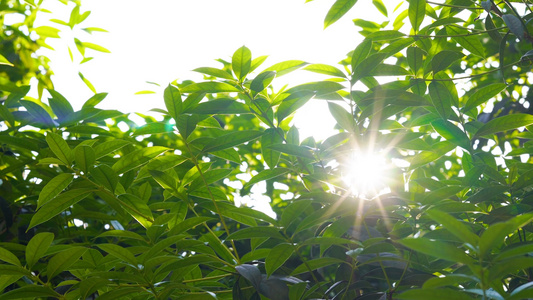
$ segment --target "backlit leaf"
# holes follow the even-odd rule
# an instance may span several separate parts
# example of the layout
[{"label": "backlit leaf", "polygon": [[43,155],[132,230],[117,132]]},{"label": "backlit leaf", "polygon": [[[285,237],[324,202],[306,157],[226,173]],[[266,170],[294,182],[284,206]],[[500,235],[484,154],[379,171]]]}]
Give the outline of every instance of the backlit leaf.
[{"label": "backlit leaf", "polygon": [[357,1],[358,0],[336,0],[336,1],[333,5],[329,10],[325,18],[324,23],[324,28],[326,28],[337,21],[353,7]]},{"label": "backlit leaf", "polygon": [[494,134],[494,133],[506,131],[533,124],[533,115],[525,114],[521,114],[517,113],[517,114],[508,115],[496,118],[483,125],[476,133],[476,136],[486,136]]}]

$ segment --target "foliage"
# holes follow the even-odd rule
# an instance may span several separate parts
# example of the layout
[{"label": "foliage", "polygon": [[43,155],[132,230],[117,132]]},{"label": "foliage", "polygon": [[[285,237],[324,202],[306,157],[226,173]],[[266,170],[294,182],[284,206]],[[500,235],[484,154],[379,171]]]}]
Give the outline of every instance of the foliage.
[{"label": "foliage", "polygon": [[[455,0],[441,4],[423,0],[412,0],[397,7],[391,24],[354,19],[364,39],[337,67],[294,60],[263,67],[266,57],[255,57],[244,45],[220,68],[205,67],[194,70],[205,75],[205,82],[182,81],[168,85],[164,93],[165,110],[155,110],[161,118],[140,114],[146,124],[139,126],[119,111],[95,108],[107,95],[95,93],[77,112],[61,94],[45,84],[50,96],[47,103],[26,97],[28,78],[46,76],[11,58],[11,49],[0,53],[15,66],[2,66],[2,78],[17,90],[2,88],[1,123],[0,207],[3,215],[0,249],[0,299],[39,298],[78,299],[263,299],[522,299],[532,297],[533,171],[529,155],[533,153],[530,85],[531,46],[530,21],[533,16],[529,3]],[[291,126],[291,116],[309,101],[326,101],[339,131],[324,141],[300,140],[297,127]],[[389,163],[384,188],[380,193],[359,192],[346,179],[351,159],[370,151],[383,153]],[[235,204],[263,183],[276,216]],[[326,75],[327,79],[279,89],[272,85],[283,75],[299,69]],[[337,0],[326,15],[325,26],[331,25],[360,2]],[[386,17],[394,13],[378,0],[371,1]],[[390,165],[390,161],[409,161],[408,167]],[[31,4],[7,1],[31,9]],[[22,39],[40,42],[18,33]],[[35,61],[46,68],[46,60]]]}]

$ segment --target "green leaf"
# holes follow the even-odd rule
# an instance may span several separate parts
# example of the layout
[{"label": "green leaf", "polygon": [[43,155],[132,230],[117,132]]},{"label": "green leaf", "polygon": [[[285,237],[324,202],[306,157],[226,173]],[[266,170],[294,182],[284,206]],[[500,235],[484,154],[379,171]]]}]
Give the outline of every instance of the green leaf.
[{"label": "green leaf", "polygon": [[389,56],[389,54],[381,52],[377,53],[371,55],[362,61],[354,68],[352,77],[351,82],[354,83],[371,73],[378,65],[382,63],[383,60]]},{"label": "green leaf", "polygon": [[197,68],[193,70],[193,71],[201,73],[220,78],[229,79],[227,80],[232,80],[234,79],[231,74],[223,70],[218,69],[210,67],[200,67],[202,68]]},{"label": "green leaf", "polygon": [[409,3],[408,16],[413,29],[415,33],[417,33],[419,28],[423,21],[425,16],[426,10],[426,0],[410,0]]},{"label": "green leaf", "polygon": [[275,71],[278,78],[279,77],[286,74],[287,74],[304,66],[309,64],[305,62],[300,60],[290,60],[286,61],[275,64],[268,68],[263,71],[263,72],[268,71]]},{"label": "green leaf", "polygon": [[37,203],[37,208],[39,208],[46,203],[61,193],[72,181],[74,177],[73,174],[67,173],[61,173],[49,181],[43,188],[39,194],[39,197]]},{"label": "green leaf", "polygon": [[207,93],[214,93],[235,92],[239,92],[240,90],[234,86],[226,83],[220,82],[202,82],[200,83],[194,83],[186,86],[180,89],[182,93],[194,93],[198,92]]},{"label": "green leaf", "polygon": [[145,242],[145,238],[138,234],[134,232],[125,230],[108,230],[110,231],[106,231],[96,237],[109,237],[107,236],[129,239],[133,239]]},{"label": "green leaf", "polygon": [[268,166],[272,169],[276,167],[279,161],[281,154],[280,152],[270,149],[269,147],[274,144],[279,144],[283,142],[283,130],[279,128],[268,128],[261,137],[261,150],[263,159]]},{"label": "green leaf", "polygon": [[230,234],[227,238],[229,240],[236,240],[263,237],[273,238],[277,239],[284,240],[284,238],[279,231],[279,229],[272,227],[267,227],[261,226],[263,227],[249,227],[242,229]]},{"label": "green leaf", "polygon": [[435,74],[443,70],[446,70],[451,64],[465,56],[463,53],[457,51],[443,50],[436,54],[435,55],[431,60],[431,65],[433,73]]},{"label": "green leaf", "polygon": [[243,80],[250,71],[251,65],[251,51],[247,47],[243,46],[235,51],[232,57],[232,70],[241,83]]},{"label": "green leaf", "polygon": [[431,122],[431,124],[436,131],[443,137],[447,140],[459,146],[468,151],[470,151],[471,147],[471,143],[468,137],[465,132],[464,132],[456,126],[447,120],[440,119],[435,121]]},{"label": "green leaf", "polygon": [[262,64],[268,57],[269,56],[260,56],[252,60],[251,64],[250,73],[252,72]]},{"label": "green leaf", "polygon": [[86,78],[85,77],[80,71],[78,74],[79,76],[86,85],[92,92],[96,94],[97,93],[95,88],[91,82]]},{"label": "green leaf", "polygon": [[423,151],[413,157],[410,162],[410,170],[417,168],[426,164],[434,161],[441,157],[450,151],[454,150],[457,146],[453,143],[448,141],[444,141],[433,145],[432,147],[432,151]]},{"label": "green leaf", "polygon": [[477,36],[469,35],[467,34],[471,33],[468,30],[461,27],[453,26],[446,26],[447,34],[452,35],[452,39],[453,39],[467,50],[473,54],[479,56],[483,58],[485,57],[485,48]]},{"label": "green leaf", "polygon": [[82,45],[86,48],[94,50],[99,52],[108,53],[112,53],[109,50],[99,45],[92,43],[86,42],[82,42]]},{"label": "green leaf", "polygon": [[367,58],[372,48],[373,43],[371,39],[365,39],[355,48],[352,54],[351,61],[351,67],[352,73],[360,63],[366,58]]},{"label": "green leaf", "polygon": [[143,200],[138,197],[131,194],[121,194],[118,198],[122,207],[136,220],[144,227],[147,228],[152,225],[153,219],[152,212],[148,206]]},{"label": "green leaf", "polygon": [[523,26],[522,23],[519,18],[512,14],[505,14],[501,17],[509,29],[517,38],[522,39],[524,38],[524,33],[525,31]]},{"label": "green leaf", "polygon": [[333,5],[329,10],[325,18],[324,23],[324,28],[326,28],[337,21],[353,7],[357,1],[358,0],[336,0],[336,1]]},{"label": "green leaf", "polygon": [[276,113],[277,114],[278,122],[280,122],[287,117],[293,113],[299,108],[303,106],[306,103],[314,96],[313,93],[307,92],[297,92],[288,95],[282,102],[278,109]]},{"label": "green leaf", "polygon": [[197,106],[191,109],[187,110],[187,112],[198,114],[210,114],[208,115],[217,114],[241,114],[252,113],[245,104],[238,102],[233,99],[214,99],[209,101],[198,104]]},{"label": "green leaf", "polygon": [[427,288],[429,289],[410,289],[394,296],[399,299],[420,300],[425,300],[429,299],[436,300],[469,300],[474,299],[466,293],[461,291],[447,288],[441,288],[433,289]]},{"label": "green leaf", "polygon": [[176,191],[177,189],[177,180],[173,177],[161,171],[155,170],[149,170],[149,172],[153,179],[165,189],[167,189],[171,191]]},{"label": "green leaf", "polygon": [[33,121],[47,128],[51,128],[56,126],[56,124],[52,119],[49,113],[42,107],[38,104],[34,102],[26,100],[20,100],[20,102],[31,116],[33,117]]},{"label": "green leaf", "polygon": [[432,240],[424,238],[407,238],[399,241],[397,241],[401,244],[418,252],[438,258],[443,259],[450,261],[464,263],[468,265],[472,265],[474,260],[463,251],[456,247],[451,244],[442,241],[436,240]]},{"label": "green leaf", "polygon": [[0,54],[0,65],[7,65],[13,67],[14,65],[7,60],[4,56]]},{"label": "green leaf", "polygon": [[103,101],[108,94],[109,93],[99,93],[94,95],[90,98],[83,104],[82,109],[87,108],[93,108],[102,101]]},{"label": "green leaf", "polygon": [[54,234],[47,232],[42,232],[37,234],[29,241],[25,251],[25,255],[28,268],[31,269],[38,261],[38,260],[44,256],[54,239]]},{"label": "green leaf", "polygon": [[533,220],[533,214],[526,214],[517,216],[510,220],[506,222],[498,223],[492,225],[484,231],[481,237],[479,245],[479,254],[483,257],[489,254],[491,250],[496,249],[503,243],[505,238],[523,226],[529,223]]},{"label": "green leaf", "polygon": [[274,150],[290,155],[298,156],[304,158],[314,159],[314,156],[309,147],[305,146],[301,146],[289,144],[274,144],[268,147],[273,150]]},{"label": "green leaf", "polygon": [[272,169],[266,169],[260,172],[256,175],[251,178],[245,185],[245,188],[250,186],[261,181],[275,178],[282,175],[286,174],[291,171],[290,170],[285,168],[276,168]]},{"label": "green leaf", "polygon": [[366,38],[374,41],[385,41],[389,42],[393,40],[399,39],[406,36],[405,34],[396,30],[382,30],[371,33],[370,35],[366,36]]},{"label": "green leaf", "polygon": [[209,152],[223,150],[232,147],[237,146],[246,142],[249,142],[261,136],[263,132],[251,130],[245,130],[233,132],[220,136],[216,138],[202,149],[205,152]]},{"label": "green leaf", "polygon": [[345,78],[346,76],[342,71],[335,67],[329,65],[323,64],[311,64],[302,69],[305,70],[321,74],[329,75],[338,77]]},{"label": "green leaf", "polygon": [[174,130],[172,125],[168,123],[158,122],[151,122],[153,123],[148,123],[144,125],[141,127],[136,128],[134,134],[133,132],[133,136],[145,135],[150,134],[150,135],[155,134],[166,133],[173,132]]},{"label": "green leaf", "polygon": [[264,71],[258,75],[254,78],[250,85],[250,88],[254,93],[255,94],[259,93],[269,86],[270,84],[276,76],[276,72],[272,71]]},{"label": "green leaf", "polygon": [[69,116],[74,113],[74,111],[71,105],[68,100],[55,90],[50,89],[48,90],[52,97],[53,98],[49,98],[49,103],[51,108],[59,120],[63,120],[68,119]]},{"label": "green leaf", "polygon": [[436,109],[440,116],[445,120],[454,114],[452,108],[453,98],[450,92],[445,85],[436,81],[434,81],[429,84],[429,92],[433,105]]},{"label": "green leaf", "polygon": [[165,88],[164,93],[164,102],[170,116],[176,120],[178,120],[178,115],[179,117],[182,111],[182,102],[180,90],[176,87],[170,84]]},{"label": "green leaf", "polygon": [[84,247],[71,247],[57,254],[48,261],[47,272],[48,281],[63,271],[68,269],[71,266],[77,261],[78,261],[83,254],[88,250]]},{"label": "green leaf", "polygon": [[75,151],[75,161],[77,166],[86,174],[90,169],[94,167],[95,159],[96,161],[95,154],[95,153],[92,147],[84,145],[79,145],[81,146],[76,147],[74,153]]},{"label": "green leaf", "polygon": [[374,5],[378,10],[381,13],[386,17],[388,17],[387,9],[385,5],[383,4],[382,0],[373,0],[372,2]]},{"label": "green leaf", "polygon": [[73,157],[72,151],[64,139],[59,135],[52,132],[48,132],[46,136],[46,141],[48,145],[52,151],[56,156],[59,159],[67,165],[71,164]]},{"label": "green leaf", "polygon": [[96,246],[107,253],[123,261],[128,263],[133,266],[137,266],[137,260],[133,254],[131,252],[124,248],[118,245],[114,244],[97,244]]},{"label": "green leaf", "polygon": [[521,114],[517,113],[517,114],[508,115],[496,118],[490,121],[485,124],[477,131],[475,135],[480,137],[494,134],[494,133],[506,131],[533,124],[533,115],[525,114]]},{"label": "green leaf", "polygon": [[60,38],[59,34],[60,30],[56,28],[48,26],[41,26],[33,29],[40,37],[47,38]]},{"label": "green leaf", "polygon": [[507,86],[506,84],[502,83],[496,83],[477,89],[476,92],[469,97],[463,109],[464,112],[467,112],[473,109],[482,104],[501,93]]},{"label": "green leaf", "polygon": [[153,146],[136,150],[121,157],[112,167],[112,168],[117,174],[121,174],[140,166],[146,163],[157,156],[164,152],[168,150],[168,148],[159,146]]},{"label": "green leaf", "polygon": [[329,257],[321,257],[323,258],[319,258],[307,261],[307,262],[302,264],[296,268],[291,272],[291,275],[296,275],[300,274],[321,268],[328,267],[326,266],[333,265],[339,265],[343,263],[347,263],[345,261],[337,258]]},{"label": "green leaf", "polygon": [[452,216],[444,212],[440,211],[436,209],[429,209],[426,213],[430,218],[439,223],[447,230],[464,242],[476,246],[479,241],[479,237],[473,232],[472,232],[471,228],[464,223],[458,220]]},{"label": "green leaf", "polygon": [[355,119],[352,115],[352,114],[347,111],[341,106],[332,102],[328,102],[328,107],[330,111],[331,114],[336,121],[339,125],[342,128],[348,132],[353,133],[357,133],[357,125]]},{"label": "green leaf", "polygon": [[38,285],[31,284],[7,292],[1,295],[0,296],[0,300],[21,299],[34,298],[32,299],[40,298],[38,299],[51,297],[52,298],[57,298],[59,294],[53,291],[50,287],[46,287]]},{"label": "green leaf", "polygon": [[218,181],[228,176],[232,171],[231,169],[213,169],[203,173],[203,176],[198,177],[191,183],[189,187],[189,191],[192,191],[200,187],[205,186]]},{"label": "green leaf", "polygon": [[290,258],[294,251],[294,246],[290,244],[286,243],[282,243],[277,245],[271,249],[265,260],[265,268],[268,276],[270,276]]},{"label": "green leaf", "polygon": [[90,171],[90,174],[95,181],[113,193],[114,193],[116,188],[119,181],[118,175],[114,172],[112,168],[107,165],[100,165]]},{"label": "green leaf", "polygon": [[49,220],[69,207],[84,199],[95,190],[91,189],[74,189],[65,192],[59,195],[45,205],[41,206],[33,216],[31,220],[30,224],[28,228],[30,229],[37,225]]},{"label": "green leaf", "polygon": [[196,114],[191,115],[187,114],[183,114],[177,119],[176,120],[176,126],[181,136],[186,140],[194,130],[195,130],[199,120],[199,116]]},{"label": "green leaf", "polygon": [[14,254],[7,250],[1,247],[0,248],[0,261],[3,261],[16,266],[22,266],[18,258]]},{"label": "green leaf", "polygon": [[291,203],[286,207],[285,207],[281,216],[281,218],[280,222],[282,226],[286,228],[287,227],[293,222],[298,219],[298,215],[299,216],[307,210],[307,209],[311,204],[311,202],[306,200],[298,200],[300,201],[295,201]]}]

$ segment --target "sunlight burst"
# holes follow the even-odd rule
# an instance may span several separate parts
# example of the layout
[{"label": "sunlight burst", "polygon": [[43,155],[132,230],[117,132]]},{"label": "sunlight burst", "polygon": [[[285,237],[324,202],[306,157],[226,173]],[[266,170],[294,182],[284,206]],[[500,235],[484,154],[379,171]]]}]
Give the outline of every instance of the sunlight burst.
[{"label": "sunlight burst", "polygon": [[366,152],[354,152],[347,165],[347,169],[343,178],[344,182],[349,185],[353,194],[359,197],[371,198],[377,195],[387,192],[386,178],[388,177],[387,171],[389,167],[384,156],[378,153]]}]

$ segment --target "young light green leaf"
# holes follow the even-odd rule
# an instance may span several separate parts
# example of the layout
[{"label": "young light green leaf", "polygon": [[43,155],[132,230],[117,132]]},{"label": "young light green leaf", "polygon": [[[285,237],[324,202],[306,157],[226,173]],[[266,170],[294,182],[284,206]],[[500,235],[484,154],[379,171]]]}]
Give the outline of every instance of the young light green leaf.
[{"label": "young light green leaf", "polygon": [[7,60],[3,55],[0,55],[0,65],[7,65],[13,67],[14,65]]},{"label": "young light green leaf", "polygon": [[494,134],[494,133],[506,131],[533,124],[533,115],[525,114],[520,114],[516,114],[508,115],[496,118],[490,121],[485,124],[477,131],[475,135],[480,137]]},{"label": "young light green leaf", "polygon": [[238,102],[233,99],[223,99],[215,99],[205,102],[199,104],[195,107],[187,110],[186,112],[190,113],[199,114],[210,114],[208,115],[217,114],[242,114],[251,113],[247,106],[245,104]]},{"label": "young light green leaf", "polygon": [[190,114],[183,114],[177,119],[176,120],[176,126],[181,136],[186,140],[189,136],[196,128],[197,124],[199,120],[199,116],[196,114],[188,115]]},{"label": "young light green leaf", "polygon": [[75,246],[77,247],[72,247],[65,250],[57,254],[48,261],[47,274],[48,280],[50,280],[57,275],[63,271],[66,270],[76,262],[88,249],[84,247],[79,247]]},{"label": "young light green leaf", "polygon": [[61,194],[56,197],[51,201],[47,202],[46,205],[41,206],[33,216],[30,222],[29,229],[30,229],[37,225],[49,220],[69,207],[84,199],[94,191],[93,189],[74,189],[65,192]]},{"label": "young light green leaf", "polygon": [[337,21],[353,7],[357,1],[358,0],[336,0],[336,1],[333,5],[329,10],[325,18],[324,23],[324,28],[326,28]]},{"label": "young light green leaf", "polygon": [[382,63],[383,60],[389,56],[389,54],[381,52],[377,53],[371,55],[359,63],[354,69],[352,77],[351,82],[354,83],[371,73],[378,65]]},{"label": "young light green leaf", "polygon": [[182,111],[182,102],[180,90],[176,87],[170,84],[165,88],[164,93],[164,102],[170,116],[176,120],[178,120],[178,115],[179,117]]},{"label": "young light green leaf", "polygon": [[46,136],[46,141],[48,145],[52,151],[56,156],[59,159],[63,162],[68,165],[72,162],[73,156],[72,151],[64,139],[59,135],[52,132],[48,132]]},{"label": "young light green leaf", "polygon": [[37,234],[29,241],[25,251],[25,255],[28,268],[30,269],[37,263],[39,259],[43,257],[50,246],[54,239],[54,234],[47,232],[42,232]]},{"label": "young light green leaf", "polygon": [[210,143],[203,148],[203,152],[209,152],[222,150],[239,145],[246,142],[249,142],[261,136],[263,132],[251,130],[245,130],[233,132],[220,136],[216,138]]},{"label": "young light green leaf", "polygon": [[396,30],[381,30],[372,33],[365,38],[372,40],[373,41],[386,41],[388,42],[399,39],[406,36],[405,34]]},{"label": "young light green leaf", "polygon": [[409,3],[408,16],[413,29],[415,33],[417,33],[419,28],[423,21],[425,16],[426,10],[426,0],[410,0]]},{"label": "young light green leaf", "polygon": [[232,57],[232,70],[241,83],[249,72],[251,67],[251,57],[252,55],[250,50],[247,47],[243,46],[235,51]]},{"label": "young light green leaf", "polygon": [[281,243],[283,244],[279,244],[272,248],[265,260],[265,267],[267,274],[267,276],[271,276],[274,272],[286,262],[294,252],[294,246],[290,244],[286,243]]}]

